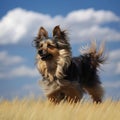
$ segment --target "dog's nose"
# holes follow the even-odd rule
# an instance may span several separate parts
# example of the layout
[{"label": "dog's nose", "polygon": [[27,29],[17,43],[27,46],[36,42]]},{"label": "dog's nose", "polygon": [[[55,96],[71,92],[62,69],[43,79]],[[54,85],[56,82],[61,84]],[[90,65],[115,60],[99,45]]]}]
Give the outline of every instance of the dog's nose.
[{"label": "dog's nose", "polygon": [[39,50],[38,53],[39,55],[43,55],[47,54],[47,51],[45,50]]}]

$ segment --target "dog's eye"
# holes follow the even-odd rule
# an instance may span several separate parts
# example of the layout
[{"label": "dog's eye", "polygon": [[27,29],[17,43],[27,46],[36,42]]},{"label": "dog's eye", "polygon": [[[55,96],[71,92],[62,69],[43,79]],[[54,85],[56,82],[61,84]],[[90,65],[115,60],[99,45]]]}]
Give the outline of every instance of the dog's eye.
[{"label": "dog's eye", "polygon": [[54,48],[56,47],[50,44],[48,44],[47,47],[50,48]]}]

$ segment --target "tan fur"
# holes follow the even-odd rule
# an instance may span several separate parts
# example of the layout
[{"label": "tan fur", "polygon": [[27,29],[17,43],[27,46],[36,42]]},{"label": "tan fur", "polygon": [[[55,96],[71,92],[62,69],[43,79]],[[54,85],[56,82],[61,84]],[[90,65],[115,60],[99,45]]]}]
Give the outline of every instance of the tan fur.
[{"label": "tan fur", "polygon": [[48,37],[48,32],[42,27],[41,27],[38,32],[38,36],[39,38]]},{"label": "tan fur", "polygon": [[[104,42],[101,44],[99,49],[97,51],[97,46],[96,41],[92,41],[91,44],[91,46],[89,48],[85,49],[81,49],[81,53],[84,54],[90,54],[93,60],[91,64],[96,68],[100,66],[100,64],[102,64],[106,61],[107,57],[104,56]],[[99,62],[98,63],[98,61],[99,61]]]},{"label": "tan fur", "polygon": [[44,42],[43,49],[44,49],[46,50],[54,56],[52,60],[50,61],[51,60],[47,61],[42,61],[39,55],[37,54],[36,58],[37,62],[37,67],[40,73],[52,81],[53,80],[53,76],[55,76],[61,79],[64,77],[63,71],[63,67],[65,66],[68,67],[70,63],[71,54],[70,53],[68,49],[68,51],[66,50],[59,50],[55,48],[50,49],[46,48],[47,44],[54,44],[49,41],[48,40],[45,44]]},{"label": "tan fur", "polygon": [[69,50],[63,50],[65,49],[59,51],[59,56],[57,64],[56,72],[55,75],[60,79],[62,79],[64,77],[63,68],[63,67],[67,67],[66,68],[70,65],[71,59],[71,54]]},{"label": "tan fur", "polygon": [[[67,38],[65,31],[61,31],[60,27],[58,26],[56,26],[53,30],[53,38],[51,39],[48,38],[48,34],[46,30],[42,27],[40,29],[38,33],[38,35],[35,41],[36,43],[36,47],[38,51],[38,52],[42,50],[43,51],[47,53],[46,55],[51,54],[52,56],[52,58],[43,60],[42,57],[43,57],[40,52],[36,56],[36,60],[38,71],[42,74],[43,78],[43,80],[39,82],[44,91],[47,98],[55,103],[58,103],[62,101],[63,100],[71,102],[76,102],[80,101],[83,95],[84,91],[84,90],[90,94],[93,100],[93,101],[100,102],[103,96],[104,90],[103,92],[103,87],[99,84],[96,83],[95,86],[88,86],[81,84],[83,85],[82,87],[78,80],[74,81],[65,80],[65,76],[64,71],[67,70],[71,63],[72,55],[70,45]],[[104,63],[105,59],[103,55],[104,50],[104,46],[103,43],[97,51],[97,46],[95,41],[93,41],[90,48],[82,50],[82,54],[89,56],[90,56],[90,65],[96,70],[100,65],[100,64]]]},{"label": "tan fur", "polygon": [[45,80],[46,81],[40,81],[40,84],[44,90],[46,95],[48,98],[50,100],[55,103],[59,103],[62,99],[63,100],[64,95],[63,97],[62,94],[66,95],[64,99],[65,101],[72,102],[76,102],[80,101],[83,95],[83,91],[80,87],[80,84],[77,82],[70,82],[66,80],[62,79],[63,80],[59,80],[50,82]]},{"label": "tan fur", "polygon": [[55,47],[51,48],[53,47],[49,48],[46,46],[49,44],[55,45],[49,40],[45,42],[41,42],[42,48],[43,49],[47,51],[53,55],[54,56],[52,60],[46,61],[41,60],[41,57],[37,54],[36,58],[37,62],[37,67],[40,73],[47,78],[51,80],[49,81],[53,81],[54,78],[53,78],[55,74],[57,66],[57,64],[59,53],[58,49],[54,48]]},{"label": "tan fur", "polygon": [[[56,60],[53,60],[51,62],[49,61],[49,62],[46,62],[39,59],[39,61],[37,61],[37,67],[40,73],[45,77],[48,78],[50,81],[53,81],[55,79],[53,78],[55,74],[56,71],[55,71],[57,67],[57,63],[56,63]],[[39,58],[39,55],[36,56]],[[49,63],[50,62],[50,63]]]}]

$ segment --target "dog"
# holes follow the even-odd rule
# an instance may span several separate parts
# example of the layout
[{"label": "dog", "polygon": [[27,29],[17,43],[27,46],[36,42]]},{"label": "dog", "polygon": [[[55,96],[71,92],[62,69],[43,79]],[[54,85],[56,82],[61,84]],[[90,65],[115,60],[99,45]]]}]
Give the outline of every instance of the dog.
[{"label": "dog", "polygon": [[34,44],[37,50],[36,61],[36,65],[38,70],[44,79],[40,80],[40,84],[43,89],[45,94],[49,100],[55,103],[59,103],[62,101],[75,102],[75,103],[81,100],[83,96],[83,94],[87,92],[90,95],[94,102],[98,103],[101,102],[104,94],[104,90],[101,84],[98,73],[98,70],[101,64],[102,64],[106,61],[104,54],[104,45],[102,44],[98,51],[95,40],[94,42],[93,40],[90,47],[82,50],[82,54],[80,56],[76,57],[72,57],[71,47],[70,44],[66,30],[61,30],[60,26],[59,25],[54,27],[53,31],[53,35],[51,38],[48,36],[48,32],[46,31],[44,27],[40,27],[37,37],[34,40]]}]

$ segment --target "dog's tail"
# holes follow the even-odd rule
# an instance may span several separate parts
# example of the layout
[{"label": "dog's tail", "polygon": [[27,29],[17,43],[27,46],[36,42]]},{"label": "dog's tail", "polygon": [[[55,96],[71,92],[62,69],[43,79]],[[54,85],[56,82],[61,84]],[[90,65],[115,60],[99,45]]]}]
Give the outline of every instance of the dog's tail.
[{"label": "dog's tail", "polygon": [[104,53],[105,47],[104,48],[104,44],[103,42],[97,50],[97,48],[96,41],[92,41],[91,44],[91,46],[89,48],[85,49],[82,50],[81,61],[81,82],[84,89],[86,91],[92,96],[93,100],[93,101],[97,102],[97,103],[102,101],[102,98],[104,94],[103,86],[102,88],[101,83],[98,73],[97,74],[98,69],[102,63],[103,64],[106,60],[107,58]]},{"label": "dog's tail", "polygon": [[104,45],[104,41],[100,46],[98,50],[97,47],[96,41],[92,41],[91,44],[92,45],[88,48],[87,49],[83,48],[81,50],[82,55],[85,61],[86,58],[87,61],[85,62],[90,63],[88,64],[92,66],[91,67],[95,69],[99,68],[101,64],[104,64],[107,58],[104,53],[105,48]]}]

